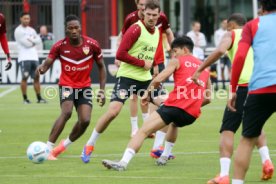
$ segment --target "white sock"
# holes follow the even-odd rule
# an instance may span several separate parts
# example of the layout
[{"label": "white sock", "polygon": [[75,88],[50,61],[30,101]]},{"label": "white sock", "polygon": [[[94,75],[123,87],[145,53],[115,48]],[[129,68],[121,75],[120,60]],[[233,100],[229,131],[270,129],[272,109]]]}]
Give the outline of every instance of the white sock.
[{"label": "white sock", "polygon": [[74,143],[69,139],[69,136],[64,142],[64,147],[67,148],[70,144]]},{"label": "white sock", "polygon": [[221,167],[220,176],[222,177],[228,175],[229,175],[230,166],[231,162],[231,159],[226,157],[222,157],[221,159],[220,157],[220,169]]},{"label": "white sock", "polygon": [[142,113],[143,122],[145,122],[145,120],[149,117],[149,113]]},{"label": "white sock", "polygon": [[100,135],[100,133],[99,133],[94,129],[89,139],[90,140],[88,140],[86,145],[94,146],[97,140]]},{"label": "white sock", "polygon": [[54,147],[55,145],[56,144],[49,141],[47,141],[47,145],[49,149],[50,152]]},{"label": "white sock", "polygon": [[232,180],[232,184],[244,184],[244,181],[243,180],[233,179]]},{"label": "white sock", "polygon": [[133,117],[129,118],[131,119],[131,126],[132,132],[135,132],[133,131],[138,130],[138,117],[136,116],[137,117]]},{"label": "white sock", "polygon": [[174,143],[166,141],[165,142],[165,147],[163,152],[161,156],[164,156],[169,157],[169,156],[171,153],[172,149],[174,145]]},{"label": "white sock", "polygon": [[121,161],[124,162],[128,164],[129,162],[135,155],[136,154],[134,150],[130,148],[127,148],[124,153],[123,157],[122,157]]},{"label": "white sock", "polygon": [[161,131],[157,131],[155,135],[155,137],[154,144],[152,149],[155,150],[153,149],[157,149],[161,146],[162,146],[165,139],[166,133],[165,133]]},{"label": "white sock", "polygon": [[271,160],[269,153],[269,150],[267,146],[264,146],[260,148],[259,151],[261,158],[263,164],[264,164],[266,160]]}]

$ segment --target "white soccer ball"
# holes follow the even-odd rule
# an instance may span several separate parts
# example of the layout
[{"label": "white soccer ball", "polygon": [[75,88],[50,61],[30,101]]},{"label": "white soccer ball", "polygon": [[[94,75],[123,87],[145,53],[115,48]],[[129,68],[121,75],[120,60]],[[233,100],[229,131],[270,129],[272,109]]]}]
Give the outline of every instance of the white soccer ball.
[{"label": "white soccer ball", "polygon": [[27,157],[34,163],[39,163],[39,164],[44,162],[48,157],[50,152],[48,147],[47,144],[44,143],[39,141],[37,141],[30,144],[27,150]]}]

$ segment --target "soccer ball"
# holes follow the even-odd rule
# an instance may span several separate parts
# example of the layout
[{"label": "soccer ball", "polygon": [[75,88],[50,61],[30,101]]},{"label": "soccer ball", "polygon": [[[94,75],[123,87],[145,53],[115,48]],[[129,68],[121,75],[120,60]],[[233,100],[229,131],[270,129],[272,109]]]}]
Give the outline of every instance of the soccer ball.
[{"label": "soccer ball", "polygon": [[48,147],[47,144],[44,143],[39,141],[37,141],[30,144],[27,150],[27,157],[34,163],[35,163],[39,164],[44,162],[48,157],[50,152]]}]

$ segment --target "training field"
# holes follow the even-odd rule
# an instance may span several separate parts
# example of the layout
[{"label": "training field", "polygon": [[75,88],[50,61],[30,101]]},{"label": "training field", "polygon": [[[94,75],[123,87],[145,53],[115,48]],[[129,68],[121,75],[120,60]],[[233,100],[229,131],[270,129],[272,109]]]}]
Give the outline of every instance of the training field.
[{"label": "training field", "polygon": [[[178,139],[173,150],[176,159],[171,161],[165,166],[155,166],[155,160],[148,155],[153,144],[153,139],[146,139],[140,151],[130,163],[127,170],[123,172],[108,170],[102,166],[101,160],[106,159],[120,159],[130,138],[129,106],[127,102],[120,115],[112,123],[105,133],[99,138],[94,151],[92,161],[88,164],[83,164],[80,159],[80,156],[83,146],[89,138],[97,120],[107,109],[108,103],[101,109],[94,100],[94,106],[91,123],[86,132],[82,137],[69,147],[67,151],[61,155],[57,161],[47,161],[42,164],[34,164],[27,159],[26,150],[29,144],[34,141],[42,141],[46,142],[51,128],[54,121],[60,113],[58,97],[50,100],[48,104],[36,104],[36,99],[32,87],[28,87],[29,99],[34,103],[29,105],[22,104],[22,99],[19,86],[13,87],[0,87],[0,184],[66,184],[70,183],[75,184],[144,184],[204,184],[209,179],[215,176],[219,171],[219,159],[218,149],[219,133],[218,133],[226,100],[222,100],[214,99],[211,104],[203,108],[201,117],[191,126],[180,129]],[[276,115],[274,114],[267,123],[265,129],[272,159],[276,164]],[[261,167],[261,161],[258,153],[255,149],[245,183],[255,184],[260,183]],[[67,137],[77,119],[75,110],[72,117],[69,121],[58,141]],[[264,183],[276,183],[276,177],[270,181]],[[240,132],[237,132],[236,143],[239,141]],[[140,114],[139,118],[140,126],[142,123]]]}]

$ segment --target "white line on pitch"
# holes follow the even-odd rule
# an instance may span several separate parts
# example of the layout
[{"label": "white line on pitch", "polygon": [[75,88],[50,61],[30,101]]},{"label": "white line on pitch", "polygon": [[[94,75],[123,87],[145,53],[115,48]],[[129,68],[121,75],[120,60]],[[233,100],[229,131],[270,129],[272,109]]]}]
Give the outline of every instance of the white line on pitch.
[{"label": "white line on pitch", "polygon": [[[200,152],[173,152],[173,154],[177,156],[178,155],[200,155],[215,154],[219,154],[219,152],[218,151],[202,152],[198,151]],[[123,155],[123,152],[119,154],[94,154],[93,153],[92,158],[111,157],[119,157]],[[0,159],[18,159],[27,158],[26,156],[0,156]],[[61,158],[78,158],[81,156],[79,155],[61,155],[60,159]],[[139,153],[135,156],[142,157],[149,157],[149,153]],[[272,153],[271,156],[276,156],[276,154],[274,154],[271,152],[276,152],[276,150],[270,150],[271,154]],[[258,151],[254,151],[254,153],[258,153]]]},{"label": "white line on pitch", "polygon": [[17,89],[17,88],[18,87],[14,86],[10,88],[9,89],[4,91],[1,93],[0,94],[0,98],[8,94]]}]

